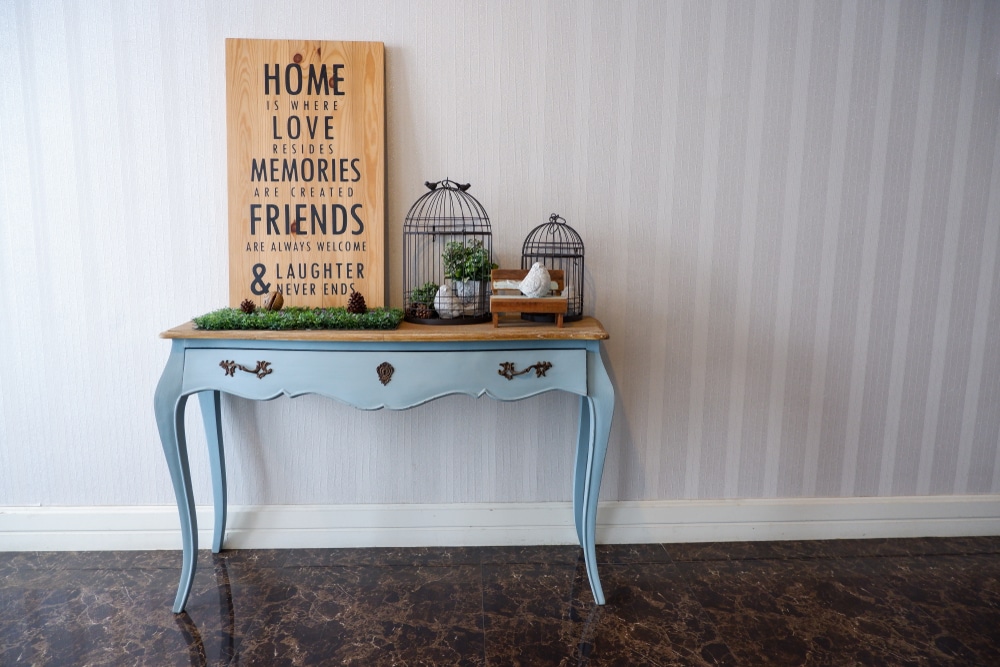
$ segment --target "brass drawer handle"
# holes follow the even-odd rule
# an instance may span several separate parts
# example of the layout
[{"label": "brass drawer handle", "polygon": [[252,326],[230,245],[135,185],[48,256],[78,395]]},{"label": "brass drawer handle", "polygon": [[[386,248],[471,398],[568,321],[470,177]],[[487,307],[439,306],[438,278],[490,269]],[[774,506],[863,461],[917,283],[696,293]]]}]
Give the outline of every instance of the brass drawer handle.
[{"label": "brass drawer handle", "polygon": [[242,364],[238,364],[230,360],[222,360],[219,365],[224,369],[226,376],[234,377],[237,369],[256,375],[259,379],[263,379],[267,375],[272,373],[271,362],[267,361],[258,361],[256,368],[252,369],[248,368]]},{"label": "brass drawer handle", "polygon": [[520,371],[515,371],[515,363],[511,362],[501,362],[498,374],[510,380],[517,376],[526,374],[533,369],[535,370],[535,376],[538,378],[546,376],[547,371],[553,367],[553,363],[546,361],[540,361]]}]

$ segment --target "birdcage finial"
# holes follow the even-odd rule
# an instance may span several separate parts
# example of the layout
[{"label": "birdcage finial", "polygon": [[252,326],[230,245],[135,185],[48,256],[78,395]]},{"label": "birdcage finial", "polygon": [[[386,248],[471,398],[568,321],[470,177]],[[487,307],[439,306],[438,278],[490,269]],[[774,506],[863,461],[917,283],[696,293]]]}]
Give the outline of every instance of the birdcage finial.
[{"label": "birdcage finial", "polygon": [[471,183],[461,184],[453,181],[449,178],[446,178],[438,182],[426,182],[425,184],[429,189],[434,190],[439,186],[445,189],[452,190],[458,190],[462,192],[466,192],[471,187]]}]

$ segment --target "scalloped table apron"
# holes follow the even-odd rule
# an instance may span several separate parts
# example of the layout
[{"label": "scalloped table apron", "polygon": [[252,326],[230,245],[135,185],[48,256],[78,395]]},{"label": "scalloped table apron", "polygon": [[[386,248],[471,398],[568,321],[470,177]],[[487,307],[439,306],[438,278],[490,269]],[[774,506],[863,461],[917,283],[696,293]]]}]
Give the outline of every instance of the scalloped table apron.
[{"label": "scalloped table apron", "polygon": [[597,505],[614,406],[614,387],[605,365],[601,342],[609,336],[597,319],[586,318],[559,328],[553,325],[518,322],[495,328],[490,324],[439,327],[406,323],[390,331],[203,331],[188,323],[161,333],[161,337],[173,340],[170,354],[156,389],[154,403],[157,424],[178,505],[183,547],[182,571],[172,611],[182,613],[192,586],[197,562],[197,524],[185,435],[185,406],[188,396],[197,393],[207,434],[215,510],[212,551],[218,553],[224,545],[227,510],[226,475],[220,412],[221,392],[253,400],[268,400],[284,395],[319,394],[362,409],[408,409],[449,394],[487,395],[498,400],[518,400],[560,389],[580,396],[579,425],[574,467],[573,508],[577,538],[583,550],[587,574],[596,604],[605,604],[597,568],[595,546]]}]

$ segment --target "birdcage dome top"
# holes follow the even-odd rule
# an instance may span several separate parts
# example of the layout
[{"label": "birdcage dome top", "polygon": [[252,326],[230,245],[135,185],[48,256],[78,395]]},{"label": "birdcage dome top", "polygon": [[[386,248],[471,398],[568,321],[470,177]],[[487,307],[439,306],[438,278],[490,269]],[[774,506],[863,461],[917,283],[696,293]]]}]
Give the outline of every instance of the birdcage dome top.
[{"label": "birdcage dome top", "polygon": [[547,222],[536,227],[526,236],[522,249],[522,254],[537,257],[573,257],[582,256],[584,252],[584,245],[581,237],[574,229],[567,224],[566,220],[557,214],[553,213]]},{"label": "birdcage dome top", "polygon": [[459,184],[447,178],[441,181],[424,183],[429,191],[423,194],[411,207],[404,221],[405,230],[412,233],[456,234],[485,234],[491,231],[488,214],[478,200],[467,192],[471,184]]}]

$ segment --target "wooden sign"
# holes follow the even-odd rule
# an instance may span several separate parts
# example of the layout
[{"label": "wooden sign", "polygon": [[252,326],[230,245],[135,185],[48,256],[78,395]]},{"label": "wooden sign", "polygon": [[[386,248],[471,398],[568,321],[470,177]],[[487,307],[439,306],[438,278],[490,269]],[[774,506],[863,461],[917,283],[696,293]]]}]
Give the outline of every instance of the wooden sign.
[{"label": "wooden sign", "polygon": [[368,307],[386,306],[385,235],[385,155],[384,48],[383,43],[236,39],[226,39],[230,305],[236,307],[247,297],[259,305],[269,293],[280,288],[286,305],[316,307],[345,306],[353,289],[364,295]]}]

